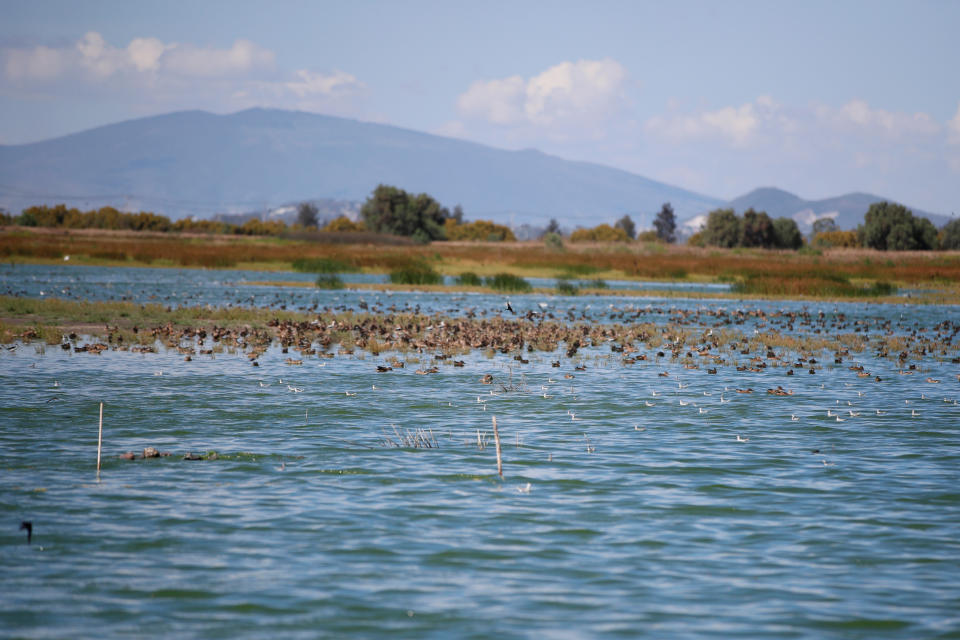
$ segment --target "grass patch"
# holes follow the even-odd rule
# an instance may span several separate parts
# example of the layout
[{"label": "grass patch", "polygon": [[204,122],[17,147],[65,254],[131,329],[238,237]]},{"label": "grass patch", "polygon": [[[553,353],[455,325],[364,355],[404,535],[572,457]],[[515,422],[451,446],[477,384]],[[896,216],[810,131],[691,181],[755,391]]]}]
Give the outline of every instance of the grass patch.
[{"label": "grass patch", "polygon": [[778,274],[765,275],[749,274],[742,280],[733,284],[731,288],[731,292],[757,295],[772,296],[851,297],[877,297],[893,295],[898,289],[887,281],[876,281],[867,287],[855,285],[843,274],[821,270],[806,273],[802,276],[785,277]]},{"label": "grass patch", "polygon": [[508,273],[499,273],[486,279],[486,284],[491,288],[498,291],[527,292],[532,291],[532,287],[528,281],[518,276]]}]

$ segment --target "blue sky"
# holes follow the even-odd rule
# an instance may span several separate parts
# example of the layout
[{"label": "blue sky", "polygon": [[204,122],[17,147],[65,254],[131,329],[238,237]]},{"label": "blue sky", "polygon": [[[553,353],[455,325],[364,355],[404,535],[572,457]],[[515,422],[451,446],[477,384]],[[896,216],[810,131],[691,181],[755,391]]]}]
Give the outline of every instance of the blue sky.
[{"label": "blue sky", "polygon": [[515,149],[532,147],[570,159],[598,162],[719,197],[732,198],[759,186],[777,186],[811,199],[865,190],[936,213],[960,212],[960,20],[960,2],[593,2],[330,2],[6,2],[0,24],[0,144],[23,144],[129,118],[185,109],[231,112],[253,106],[297,109],[374,121]]}]

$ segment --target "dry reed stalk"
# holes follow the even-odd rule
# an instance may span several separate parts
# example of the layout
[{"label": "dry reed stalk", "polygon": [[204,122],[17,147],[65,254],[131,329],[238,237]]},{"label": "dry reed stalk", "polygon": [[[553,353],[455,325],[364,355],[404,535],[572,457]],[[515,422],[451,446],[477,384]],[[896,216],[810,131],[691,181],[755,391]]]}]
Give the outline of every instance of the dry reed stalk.
[{"label": "dry reed stalk", "polygon": [[494,415],[493,420],[493,429],[495,441],[497,461],[497,465],[498,475],[503,478],[502,466],[501,445],[496,418]]},{"label": "dry reed stalk", "polygon": [[99,477],[101,465],[102,437],[103,411],[103,404],[101,401],[99,411],[99,427],[98,444],[97,467],[97,473]]}]

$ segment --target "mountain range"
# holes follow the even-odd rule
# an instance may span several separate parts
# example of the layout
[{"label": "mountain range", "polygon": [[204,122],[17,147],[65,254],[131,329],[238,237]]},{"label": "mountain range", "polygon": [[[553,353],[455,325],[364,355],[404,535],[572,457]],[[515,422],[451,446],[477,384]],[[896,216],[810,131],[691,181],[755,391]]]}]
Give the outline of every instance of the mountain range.
[{"label": "mountain range", "polygon": [[[226,115],[191,110],[131,120],[31,144],[0,146],[0,206],[14,212],[35,204],[63,203],[83,209],[109,205],[128,210],[149,210],[175,218],[276,211],[302,200],[330,199],[345,211],[355,211],[379,183],[391,184],[412,192],[427,192],[446,206],[462,205],[467,219],[489,219],[512,226],[545,224],[554,217],[565,227],[591,226],[629,214],[640,228],[648,228],[664,202],[671,202],[679,220],[696,221],[701,214],[720,206],[765,209],[772,217],[793,216],[804,229],[816,217],[834,214],[840,227],[855,227],[870,203],[882,199],[863,193],[809,202],[779,189],[759,189],[730,202],[599,164],[566,160],[534,150],[511,151],[392,126],[310,113],[257,108]],[[940,225],[947,218],[922,213]]]}]

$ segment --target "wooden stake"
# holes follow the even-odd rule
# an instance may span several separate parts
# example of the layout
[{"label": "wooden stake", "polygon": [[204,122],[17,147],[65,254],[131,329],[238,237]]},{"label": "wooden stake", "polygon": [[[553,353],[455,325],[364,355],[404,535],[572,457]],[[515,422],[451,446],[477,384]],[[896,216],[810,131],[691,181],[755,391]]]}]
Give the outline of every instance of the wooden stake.
[{"label": "wooden stake", "polygon": [[103,411],[103,404],[101,401],[100,405],[99,418],[99,429],[98,444],[97,467],[97,473],[99,476],[101,465],[102,437]]},{"label": "wooden stake", "polygon": [[496,418],[494,415],[493,420],[493,431],[494,433],[496,450],[498,475],[503,478],[502,466],[501,447],[501,443],[498,431]]}]

